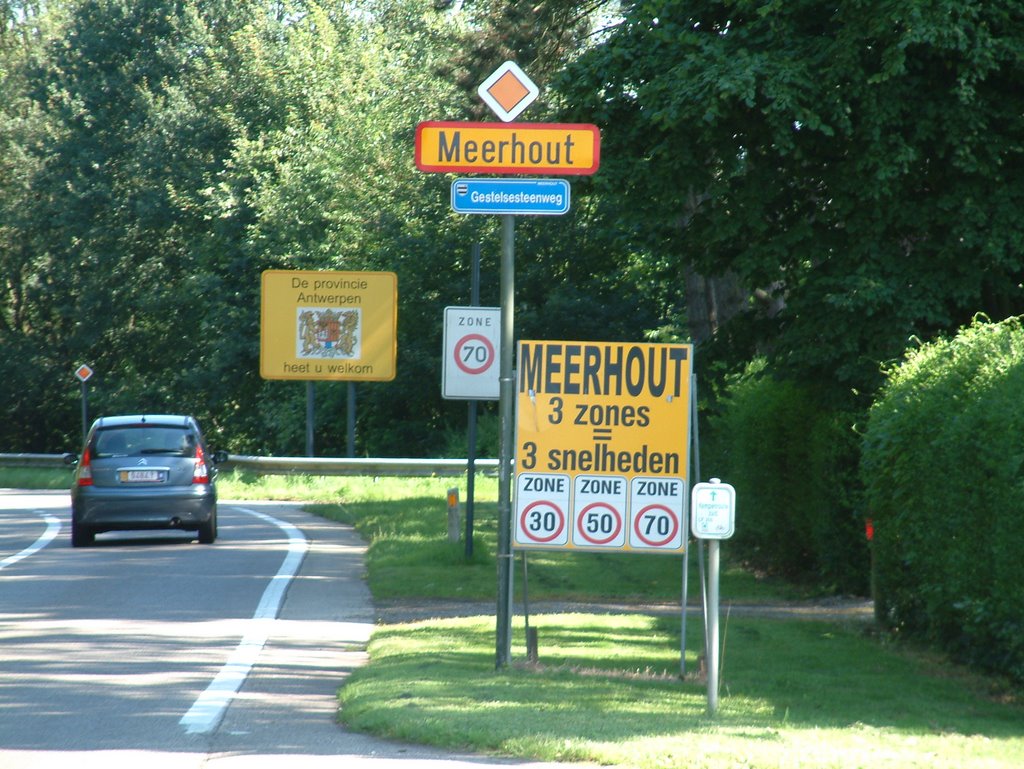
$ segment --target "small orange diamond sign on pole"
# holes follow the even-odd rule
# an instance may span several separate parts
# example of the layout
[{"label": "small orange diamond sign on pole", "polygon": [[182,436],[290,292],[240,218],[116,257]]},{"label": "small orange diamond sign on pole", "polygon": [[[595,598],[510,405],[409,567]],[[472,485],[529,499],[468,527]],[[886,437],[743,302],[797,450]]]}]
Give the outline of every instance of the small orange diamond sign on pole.
[{"label": "small orange diamond sign on pole", "polygon": [[82,441],[84,442],[87,436],[88,424],[88,391],[87,382],[94,372],[92,368],[86,364],[81,364],[75,370],[75,375],[81,384],[81,410],[82,432]]}]

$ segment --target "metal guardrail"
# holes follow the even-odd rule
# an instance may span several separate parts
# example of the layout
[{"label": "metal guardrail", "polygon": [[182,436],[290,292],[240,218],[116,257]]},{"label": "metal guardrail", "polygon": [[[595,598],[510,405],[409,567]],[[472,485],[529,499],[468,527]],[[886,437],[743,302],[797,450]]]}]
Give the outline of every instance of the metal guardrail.
[{"label": "metal guardrail", "polygon": [[[219,465],[220,469],[246,471],[264,475],[292,475],[297,474],[320,475],[386,476],[406,477],[411,476],[457,476],[467,473],[468,459],[354,458],[267,457],[229,454],[228,460]],[[64,454],[0,453],[0,467],[35,468],[59,468],[65,466]],[[498,474],[498,459],[475,459],[476,471],[490,475]]]},{"label": "metal guardrail", "polygon": [[[362,458],[330,458],[270,457],[229,455],[228,461],[218,466],[227,470],[235,469],[270,475],[308,474],[313,475],[392,476],[457,476],[467,473],[468,459]],[[475,459],[476,472],[497,475],[498,459]]]},{"label": "metal guardrail", "polygon": [[0,467],[17,468],[56,468],[64,466],[65,464],[62,454],[56,454],[9,453],[11,454],[0,454]]}]

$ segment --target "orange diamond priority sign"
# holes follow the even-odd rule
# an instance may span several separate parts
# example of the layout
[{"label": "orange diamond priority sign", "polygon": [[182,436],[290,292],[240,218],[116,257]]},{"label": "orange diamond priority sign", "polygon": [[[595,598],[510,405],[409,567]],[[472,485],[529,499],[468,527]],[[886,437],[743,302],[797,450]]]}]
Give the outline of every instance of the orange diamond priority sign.
[{"label": "orange diamond priority sign", "polygon": [[539,89],[517,64],[511,61],[506,61],[493,72],[478,88],[478,94],[503,122],[511,122],[539,96]]}]

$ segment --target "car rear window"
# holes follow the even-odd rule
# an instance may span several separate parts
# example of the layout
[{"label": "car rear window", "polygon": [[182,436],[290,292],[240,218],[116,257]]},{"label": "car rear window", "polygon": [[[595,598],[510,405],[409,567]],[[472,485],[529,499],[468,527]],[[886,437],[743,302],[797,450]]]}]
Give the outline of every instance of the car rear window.
[{"label": "car rear window", "polygon": [[99,429],[93,439],[94,456],[98,458],[118,456],[148,455],[181,456],[195,456],[195,439],[191,431],[186,428],[168,425],[133,425]]}]

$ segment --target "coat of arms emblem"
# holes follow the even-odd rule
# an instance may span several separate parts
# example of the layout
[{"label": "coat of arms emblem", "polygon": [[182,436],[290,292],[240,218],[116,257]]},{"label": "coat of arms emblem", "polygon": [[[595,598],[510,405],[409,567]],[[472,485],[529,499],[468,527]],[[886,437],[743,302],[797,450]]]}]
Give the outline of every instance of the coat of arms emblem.
[{"label": "coat of arms emblem", "polygon": [[361,311],[357,309],[323,308],[299,307],[297,313],[297,338],[296,353],[298,358],[359,358],[361,343]]}]

